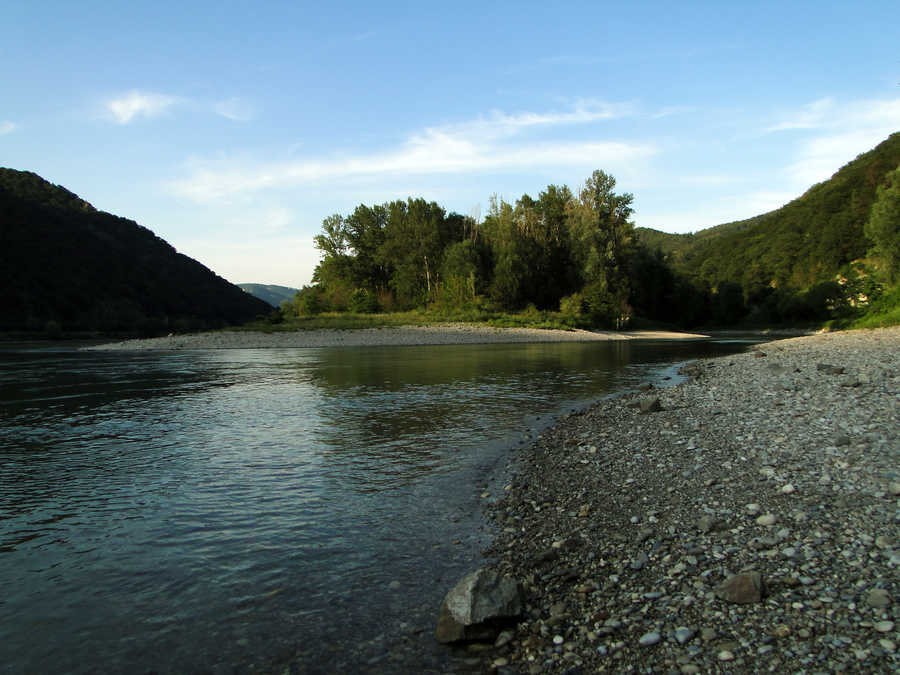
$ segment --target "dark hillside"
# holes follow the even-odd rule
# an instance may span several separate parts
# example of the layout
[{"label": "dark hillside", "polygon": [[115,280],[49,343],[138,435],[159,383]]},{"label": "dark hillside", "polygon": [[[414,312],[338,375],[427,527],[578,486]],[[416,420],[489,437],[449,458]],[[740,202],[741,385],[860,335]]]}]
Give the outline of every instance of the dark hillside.
[{"label": "dark hillside", "polygon": [[92,331],[126,333],[155,333],[239,324],[271,310],[267,305],[218,276],[196,261],[176,251],[173,247],[136,222],[99,211],[74,194],[29,172],[0,168],[0,285],[0,331]]}]

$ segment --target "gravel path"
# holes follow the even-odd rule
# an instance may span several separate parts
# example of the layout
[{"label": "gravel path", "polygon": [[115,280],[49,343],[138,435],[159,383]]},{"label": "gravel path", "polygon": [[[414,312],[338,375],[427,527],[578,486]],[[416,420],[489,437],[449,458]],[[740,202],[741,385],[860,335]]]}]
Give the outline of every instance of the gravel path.
[{"label": "gravel path", "polygon": [[89,347],[94,350],[177,350],[200,349],[340,347],[378,346],[394,346],[539,342],[580,342],[639,339],[698,339],[706,336],[694,334],[658,331],[611,332],[575,330],[570,331],[521,328],[494,328],[482,325],[462,324],[448,324],[439,326],[334,330],[285,331],[268,333],[255,331],[222,331],[169,336],[157,338],[129,340]]},{"label": "gravel path", "polygon": [[488,554],[493,566],[523,581],[527,599],[526,619],[498,640],[500,647],[482,657],[484,666],[504,672],[795,672],[900,672],[900,409],[900,328],[812,336],[767,343],[745,354],[695,362],[684,369],[688,381],[671,388],[626,394],[565,418],[513,461],[513,479],[504,497],[489,507],[498,534]]}]

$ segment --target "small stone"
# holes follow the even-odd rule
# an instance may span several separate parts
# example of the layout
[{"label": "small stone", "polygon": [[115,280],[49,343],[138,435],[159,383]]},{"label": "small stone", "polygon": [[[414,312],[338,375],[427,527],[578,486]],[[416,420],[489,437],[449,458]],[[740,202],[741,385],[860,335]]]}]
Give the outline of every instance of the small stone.
[{"label": "small stone", "polygon": [[788,483],[781,488],[781,492],[785,494],[790,494],[794,492],[795,488],[793,484],[789,483]]},{"label": "small stone", "polygon": [[885,621],[881,621],[874,624],[873,627],[877,632],[885,633],[893,631],[894,626],[894,622],[886,620]]},{"label": "small stone", "polygon": [[507,658],[503,657],[499,657],[493,660],[492,665],[495,668],[500,668],[508,665],[509,662]]},{"label": "small stone", "polygon": [[759,602],[764,594],[764,580],[758,572],[749,572],[735,575],[727,579],[715,588],[714,594],[720,599],[731,603],[744,604]]},{"label": "small stone", "polygon": [[839,447],[846,446],[850,445],[851,439],[846,434],[841,434],[836,437],[834,441],[835,446]]},{"label": "small stone", "polygon": [[721,520],[713,516],[707,515],[700,518],[697,524],[697,529],[702,532],[706,533],[722,529],[723,523]]},{"label": "small stone", "polygon": [[745,508],[750,515],[754,515],[758,513],[761,509],[760,505],[756,503],[750,503],[752,504],[747,504]]},{"label": "small stone", "polygon": [[891,640],[886,638],[879,639],[879,645],[886,651],[892,653],[896,651],[896,646],[895,642]]},{"label": "small stone", "polygon": [[900,496],[900,482],[891,482],[888,486],[888,493],[893,496]]},{"label": "small stone", "polygon": [[760,516],[756,518],[756,523],[762,526],[767,526],[765,527],[773,526],[777,522],[777,518],[774,514],[770,513],[765,514]]},{"label": "small stone", "polygon": [[869,592],[866,602],[871,607],[879,609],[885,608],[891,604],[891,597],[887,590],[883,589],[877,588]]},{"label": "small stone", "polygon": [[713,628],[705,627],[701,630],[701,638],[704,642],[708,642],[714,640],[717,636],[717,632]]},{"label": "small stone", "polygon": [[651,646],[656,644],[660,642],[661,638],[660,633],[656,631],[652,631],[645,634],[639,639],[639,644],[643,646]]},{"label": "small stone", "polygon": [[630,565],[631,569],[636,570],[640,570],[649,562],[649,558],[645,552],[640,552],[632,561]]},{"label": "small stone", "polygon": [[790,627],[785,624],[780,624],[774,627],[771,633],[774,637],[781,639],[788,637],[791,633]]},{"label": "small stone", "polygon": [[697,665],[689,663],[681,666],[680,671],[683,675],[695,675],[701,672],[699,667]]},{"label": "small stone", "polygon": [[686,627],[678,627],[674,632],[674,636],[676,640],[679,644],[684,644],[690,641],[695,635],[696,631],[690,628]]},{"label": "small stone", "polygon": [[880,535],[875,538],[875,546],[882,550],[887,550],[893,548],[894,543],[892,538],[887,535]]},{"label": "small stone", "polygon": [[561,645],[565,642],[563,636],[559,635],[555,635],[553,638],[553,643],[556,645]]},{"label": "small stone", "polygon": [[495,642],[495,647],[500,648],[508,644],[514,637],[513,631],[502,631],[498,636]]},{"label": "small stone", "polygon": [[640,400],[639,406],[641,414],[645,414],[655,412],[662,410],[662,406],[658,397],[648,397]]},{"label": "small stone", "polygon": [[577,517],[582,518],[588,517],[590,510],[590,505],[585,504],[580,507]]},{"label": "small stone", "polygon": [[730,661],[734,660],[734,652],[727,650],[722,650],[718,652],[718,661]]}]

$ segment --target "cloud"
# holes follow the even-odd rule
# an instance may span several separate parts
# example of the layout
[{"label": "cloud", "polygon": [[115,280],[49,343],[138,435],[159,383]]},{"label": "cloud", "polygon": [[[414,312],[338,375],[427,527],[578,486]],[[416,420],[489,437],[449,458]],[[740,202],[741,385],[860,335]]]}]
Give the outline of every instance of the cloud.
[{"label": "cloud", "polygon": [[10,121],[6,120],[7,121],[0,121],[0,135],[3,135],[11,133],[17,128],[16,124]]},{"label": "cloud", "polygon": [[157,93],[134,90],[106,102],[106,110],[118,124],[128,124],[137,117],[143,116],[148,117],[156,117],[164,113],[173,105],[178,102],[177,98]]},{"label": "cloud", "polygon": [[195,161],[189,169],[191,175],[168,185],[174,193],[198,202],[208,202],[267,189],[304,186],[327,180],[470,173],[554,166],[594,167],[637,160],[654,154],[657,150],[653,144],[598,140],[565,140],[530,142],[515,138],[532,128],[592,122],[623,114],[623,107],[581,102],[570,111],[551,113],[522,113],[510,115],[495,111],[487,117],[459,124],[427,128],[412,135],[399,147],[372,154],[346,157],[308,158],[295,161],[249,165],[244,162],[214,161]]},{"label": "cloud", "polygon": [[220,101],[213,103],[213,111],[217,114],[230,120],[240,122],[247,122],[252,120],[255,116],[256,112],[254,107],[245,101],[237,98],[232,98]]},{"label": "cloud", "polygon": [[823,99],[805,107],[806,113],[794,118],[795,125],[791,127],[780,125],[784,128],[814,130],[815,135],[800,142],[793,161],[785,169],[786,176],[800,189],[804,189],[816,183],[826,180],[841,167],[862,152],[868,151],[900,129],[900,98],[880,100],[867,100],[841,105],[829,99]]},{"label": "cloud", "polygon": [[792,130],[821,128],[833,114],[835,106],[835,100],[829,97],[817,100],[804,106],[799,110],[791,113],[782,121],[770,126],[765,129],[766,133]]}]

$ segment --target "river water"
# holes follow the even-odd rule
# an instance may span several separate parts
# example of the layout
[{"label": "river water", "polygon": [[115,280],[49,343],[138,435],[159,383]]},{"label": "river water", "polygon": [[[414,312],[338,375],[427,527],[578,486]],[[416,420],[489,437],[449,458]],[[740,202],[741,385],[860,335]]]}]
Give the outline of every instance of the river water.
[{"label": "river water", "polygon": [[512,454],[558,414],[645,381],[671,376],[674,362],[741,349],[740,343],[613,342],[603,343],[156,352],[93,352],[65,346],[0,344],[0,673],[148,673],[335,672],[422,672],[464,667],[464,656],[433,642],[434,619],[443,594],[461,575],[477,567],[488,536],[480,511],[485,495],[503,493],[503,468]]}]

